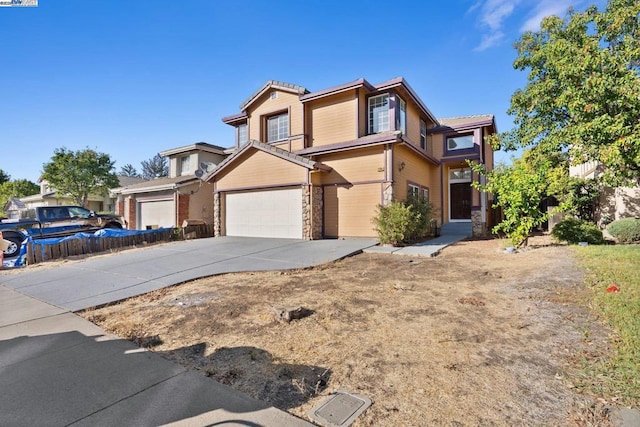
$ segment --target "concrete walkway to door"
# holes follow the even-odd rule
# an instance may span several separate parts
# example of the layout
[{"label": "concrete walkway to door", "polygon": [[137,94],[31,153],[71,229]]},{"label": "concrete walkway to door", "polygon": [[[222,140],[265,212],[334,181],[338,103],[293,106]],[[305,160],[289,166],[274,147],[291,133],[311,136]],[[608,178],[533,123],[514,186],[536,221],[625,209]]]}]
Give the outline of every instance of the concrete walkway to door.
[{"label": "concrete walkway to door", "polygon": [[52,268],[47,267],[28,269],[18,274],[0,277],[0,283],[21,293],[71,311],[75,311],[121,300],[165,287],[208,276],[233,272],[279,270],[305,268],[337,260],[361,251],[376,244],[375,239],[307,240],[236,237],[220,237],[171,243],[68,263]]}]

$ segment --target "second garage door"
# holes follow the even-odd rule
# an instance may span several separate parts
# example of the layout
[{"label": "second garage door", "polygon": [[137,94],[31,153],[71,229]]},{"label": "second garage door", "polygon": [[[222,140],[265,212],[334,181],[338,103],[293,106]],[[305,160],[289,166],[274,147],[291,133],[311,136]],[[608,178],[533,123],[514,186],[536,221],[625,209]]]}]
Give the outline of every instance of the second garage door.
[{"label": "second garage door", "polygon": [[225,199],[226,235],[231,236],[292,238],[302,239],[302,192],[301,188],[289,189],[233,193],[226,194]]},{"label": "second garage door", "polygon": [[143,201],[139,202],[138,207],[139,214],[138,229],[145,229],[163,227],[175,227],[175,205],[173,199],[169,200],[165,200]]}]

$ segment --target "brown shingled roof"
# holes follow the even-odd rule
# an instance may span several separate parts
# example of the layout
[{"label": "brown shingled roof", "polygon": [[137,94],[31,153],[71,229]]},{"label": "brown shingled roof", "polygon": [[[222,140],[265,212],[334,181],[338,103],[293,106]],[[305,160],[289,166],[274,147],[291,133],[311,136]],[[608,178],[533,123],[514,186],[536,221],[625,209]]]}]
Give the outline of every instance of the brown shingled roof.
[{"label": "brown shingled roof", "polygon": [[301,86],[289,83],[273,80],[269,80],[263,85],[240,105],[240,109],[243,111],[256,99],[259,97],[269,89],[274,88],[302,95],[310,92],[307,89]]},{"label": "brown shingled roof", "polygon": [[455,127],[473,125],[479,123],[486,122],[490,122],[494,120],[494,116],[490,114],[485,114],[483,115],[473,115],[463,116],[444,118],[438,118],[438,121],[444,126]]}]

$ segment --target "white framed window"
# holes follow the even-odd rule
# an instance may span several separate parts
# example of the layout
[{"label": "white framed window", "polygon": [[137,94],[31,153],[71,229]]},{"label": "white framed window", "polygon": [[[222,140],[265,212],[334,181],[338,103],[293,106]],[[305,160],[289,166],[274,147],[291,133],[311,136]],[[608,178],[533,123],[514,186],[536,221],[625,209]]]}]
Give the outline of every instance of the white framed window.
[{"label": "white framed window", "polygon": [[369,132],[371,134],[382,132],[390,130],[389,109],[389,94],[383,94],[370,97],[368,101],[368,110]]},{"label": "white framed window", "polygon": [[289,120],[288,113],[285,113],[273,116],[267,118],[267,142],[271,142],[281,140],[287,138],[289,135]]},{"label": "white framed window", "polygon": [[447,137],[447,150],[449,151],[466,149],[470,149],[474,147],[473,135],[463,135],[465,136]]},{"label": "white framed window", "polygon": [[428,202],[429,200],[429,189],[425,187],[423,187],[422,190],[422,198],[423,200]]},{"label": "white framed window", "polygon": [[396,116],[396,130],[402,131],[402,134],[405,135],[407,134],[407,120],[406,103],[401,97],[396,97],[397,101],[398,109]]},{"label": "white framed window", "polygon": [[237,126],[237,135],[238,145],[242,145],[248,141],[248,132],[247,125],[248,124],[244,123]]},{"label": "white framed window", "polygon": [[190,173],[190,156],[187,155],[180,158],[180,174],[182,175],[186,175]]},{"label": "white framed window", "polygon": [[426,149],[427,139],[427,126],[425,121],[421,119],[420,124],[420,146],[422,149]]},{"label": "white framed window", "polygon": [[451,181],[456,180],[471,181],[472,179],[472,173],[471,169],[451,169],[449,175]]},{"label": "white framed window", "polygon": [[418,199],[420,196],[420,187],[417,185],[409,183],[407,189],[407,198],[411,198]]}]

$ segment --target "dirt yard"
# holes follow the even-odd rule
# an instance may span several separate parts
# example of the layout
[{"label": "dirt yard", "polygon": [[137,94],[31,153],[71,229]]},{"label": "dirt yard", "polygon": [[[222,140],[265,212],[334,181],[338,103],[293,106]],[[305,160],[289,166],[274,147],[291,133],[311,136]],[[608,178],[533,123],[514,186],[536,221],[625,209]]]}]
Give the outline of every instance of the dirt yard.
[{"label": "dirt yard", "polygon": [[[463,242],[448,248],[434,259],[362,254],[323,266],[303,271],[232,274],[208,278],[159,291],[82,314],[110,332],[125,337],[212,378],[301,417],[335,390],[345,390],[369,396],[375,403],[356,421],[355,426],[486,425],[608,425],[600,402],[594,405],[590,397],[580,395],[577,367],[585,357],[600,357],[606,350],[606,332],[582,306],[586,290],[581,286],[582,277],[566,246],[547,245],[547,240],[532,240],[531,248],[516,254],[505,254],[497,240]],[[303,306],[312,312],[308,317],[286,323],[275,320],[273,307]]]}]

